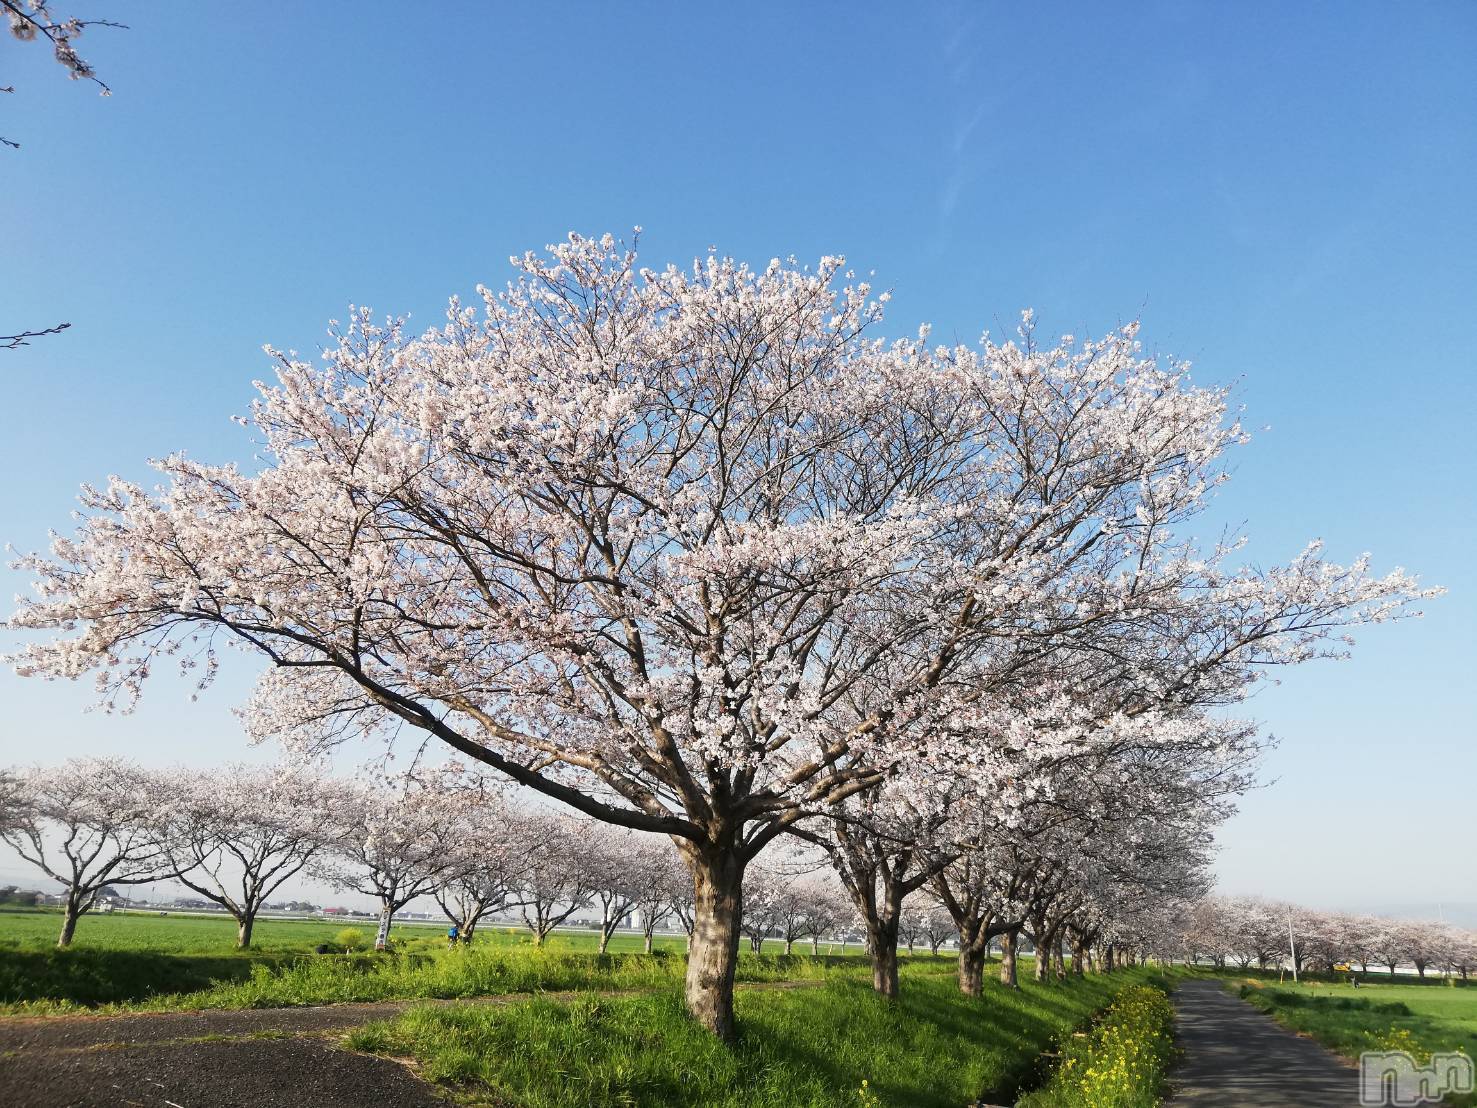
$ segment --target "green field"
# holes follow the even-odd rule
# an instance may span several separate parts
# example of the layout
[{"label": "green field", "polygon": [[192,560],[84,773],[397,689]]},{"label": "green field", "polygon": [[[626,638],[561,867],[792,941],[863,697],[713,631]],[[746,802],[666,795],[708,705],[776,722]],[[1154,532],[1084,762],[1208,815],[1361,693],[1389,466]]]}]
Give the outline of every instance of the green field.
[{"label": "green field", "polygon": [[[587,931],[557,931],[541,950],[533,947],[527,929],[483,926],[472,947],[448,951],[441,927],[406,925],[391,930],[393,954],[313,953],[350,927],[368,944],[374,926],[367,922],[261,920],[252,950],[236,951],[234,923],[229,919],[181,915],[118,913],[83,916],[73,947],[62,951],[53,947],[60,915],[51,911],[0,911],[0,1009],[40,1014],[112,1005],[138,1008],[263,1007],[393,999],[446,998],[545,990],[674,988],[682,979],[684,939],[659,936],[653,955],[643,955],[640,935],[616,935],[608,955],[597,955],[597,935]],[[750,982],[865,974],[868,963],[858,951],[836,956],[778,955],[779,943],[771,943],[764,954],[741,953],[739,979]],[[950,959],[924,957],[918,961],[948,973]]]},{"label": "green field", "polygon": [[[1335,1051],[1352,1059],[1367,1050],[1408,1049],[1415,1053],[1462,1051],[1477,1060],[1477,984],[1448,984],[1437,978],[1423,984],[1393,983],[1362,984],[1357,989],[1348,984],[1323,982],[1271,985],[1255,979],[1244,979],[1240,987],[1241,995],[1291,1029],[1311,1035]],[[1470,1099],[1451,1103],[1472,1103]]]},{"label": "green field", "polygon": [[[229,917],[146,912],[85,913],[79,920],[73,946],[189,955],[236,955],[236,923]],[[339,931],[349,927],[359,929],[372,941],[376,920],[276,919],[261,917],[254,927],[252,948],[243,957],[312,953],[318,944],[330,942]],[[0,952],[11,950],[39,951],[54,947],[62,920],[58,911],[0,908]],[[391,931],[392,942],[418,946],[445,945],[444,922],[396,924]],[[477,942],[517,944],[527,941],[529,932],[523,927],[485,924],[477,930]],[[557,932],[561,938],[576,948],[594,950],[599,943],[595,932],[569,930]],[[641,950],[641,936],[618,933],[611,941],[611,951]],[[656,935],[655,947],[683,950],[685,943],[680,936]]]}]

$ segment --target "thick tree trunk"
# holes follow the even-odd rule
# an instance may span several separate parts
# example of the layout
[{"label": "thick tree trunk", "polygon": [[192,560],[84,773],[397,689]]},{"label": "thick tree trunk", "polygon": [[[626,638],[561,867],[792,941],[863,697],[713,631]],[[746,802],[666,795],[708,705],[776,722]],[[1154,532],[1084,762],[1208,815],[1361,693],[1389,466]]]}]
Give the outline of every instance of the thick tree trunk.
[{"label": "thick tree trunk", "polygon": [[477,924],[475,920],[463,928],[459,928],[459,940],[462,945],[470,946],[473,941]]},{"label": "thick tree trunk", "polygon": [[884,939],[875,946],[871,953],[873,973],[873,987],[877,993],[890,999],[896,999],[899,993],[899,976],[898,953],[896,936],[894,933],[890,943]]},{"label": "thick tree trunk", "polygon": [[965,946],[961,947],[958,958],[958,983],[961,993],[968,996],[980,996],[982,991],[985,958],[984,951]]},{"label": "thick tree trunk", "polygon": [[1080,976],[1086,973],[1088,957],[1086,944],[1079,939],[1074,941],[1072,949],[1072,971],[1074,975]]},{"label": "thick tree trunk", "polygon": [[812,936],[811,940],[812,956],[819,956],[819,940],[818,936]]},{"label": "thick tree trunk", "polygon": [[1044,983],[1048,980],[1050,965],[1050,951],[1049,944],[1042,940],[1039,932],[1033,936],[1034,955],[1033,968],[1033,977],[1039,983]]},{"label": "thick tree trunk", "polygon": [[784,941],[784,954],[788,956],[793,953],[793,946],[794,940],[790,938],[786,938]]},{"label": "thick tree trunk", "polygon": [[958,982],[961,993],[972,996],[980,995],[985,964],[988,960],[991,942],[988,923],[985,919],[962,916],[954,918],[959,933]]},{"label": "thick tree trunk", "polygon": [[873,970],[874,991],[894,1000],[899,994],[898,944],[898,915],[894,912],[890,919],[879,918],[868,922],[867,928],[868,948]]},{"label": "thick tree trunk", "polygon": [[246,913],[238,917],[238,949],[247,949],[251,946],[254,923],[254,914]]},{"label": "thick tree trunk", "polygon": [[1016,952],[1018,937],[1018,932],[1011,931],[1004,934],[1001,939],[1001,956],[1000,979],[1002,985],[1009,988],[1018,988],[1017,971],[1017,959]]},{"label": "thick tree trunk", "polygon": [[724,1042],[733,1042],[737,1036],[733,1006],[735,973],[741,924],[743,863],[734,851],[704,851],[695,847],[687,858],[694,880],[694,928],[689,940],[689,952],[684,992],[685,1004],[690,1015]]},{"label": "thick tree trunk", "polygon": [[651,954],[653,950],[653,936],[652,932],[648,931],[644,933],[644,953]]},{"label": "thick tree trunk", "polygon": [[79,904],[75,899],[69,896],[64,908],[64,918],[62,928],[57,943],[57,948],[64,948],[69,947],[73,940],[78,919],[81,913]]}]

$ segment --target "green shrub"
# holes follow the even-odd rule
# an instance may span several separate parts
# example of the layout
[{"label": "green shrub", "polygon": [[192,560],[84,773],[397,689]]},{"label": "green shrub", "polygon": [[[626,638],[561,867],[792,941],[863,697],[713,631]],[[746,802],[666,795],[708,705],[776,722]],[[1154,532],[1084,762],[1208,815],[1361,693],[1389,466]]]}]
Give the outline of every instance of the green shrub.
[{"label": "green shrub", "polygon": [[355,928],[345,928],[335,934],[333,942],[346,953],[353,953],[367,949],[370,945],[370,941],[364,932]]}]

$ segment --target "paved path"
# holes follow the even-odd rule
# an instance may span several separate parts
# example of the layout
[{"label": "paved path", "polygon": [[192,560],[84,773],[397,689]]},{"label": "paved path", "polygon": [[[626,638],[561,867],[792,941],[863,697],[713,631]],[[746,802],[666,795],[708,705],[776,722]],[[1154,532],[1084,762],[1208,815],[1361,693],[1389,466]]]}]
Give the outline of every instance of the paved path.
[{"label": "paved path", "polygon": [[1357,1070],[1312,1040],[1298,1036],[1226,990],[1218,980],[1184,980],[1174,993],[1177,1035],[1185,1056],[1170,1078],[1174,1092],[1166,1105],[1199,1108],[1354,1108],[1358,1102]]}]

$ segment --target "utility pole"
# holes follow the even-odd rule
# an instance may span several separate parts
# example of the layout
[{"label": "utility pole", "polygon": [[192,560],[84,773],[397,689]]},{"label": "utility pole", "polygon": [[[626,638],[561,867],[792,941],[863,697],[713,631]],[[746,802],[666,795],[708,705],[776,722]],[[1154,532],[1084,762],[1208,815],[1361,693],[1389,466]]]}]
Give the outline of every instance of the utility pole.
[{"label": "utility pole", "polygon": [[1292,968],[1294,979],[1294,983],[1298,984],[1298,967],[1292,914],[1290,911],[1288,917],[1289,938]]}]

